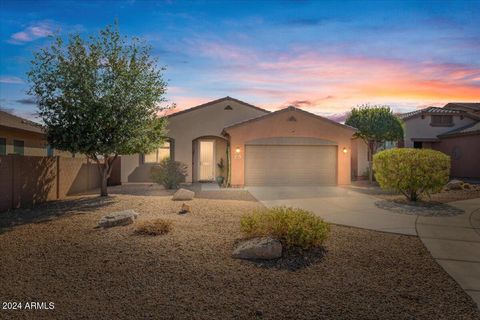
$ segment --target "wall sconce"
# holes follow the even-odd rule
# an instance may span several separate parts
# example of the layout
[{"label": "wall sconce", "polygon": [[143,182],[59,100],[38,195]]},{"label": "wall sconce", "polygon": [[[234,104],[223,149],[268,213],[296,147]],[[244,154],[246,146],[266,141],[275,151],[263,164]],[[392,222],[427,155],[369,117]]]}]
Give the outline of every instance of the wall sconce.
[{"label": "wall sconce", "polygon": [[346,147],[343,148],[343,152],[345,155],[348,151]]},{"label": "wall sconce", "polygon": [[240,154],[241,150],[240,147],[236,147],[235,149],[235,153],[238,154]]}]

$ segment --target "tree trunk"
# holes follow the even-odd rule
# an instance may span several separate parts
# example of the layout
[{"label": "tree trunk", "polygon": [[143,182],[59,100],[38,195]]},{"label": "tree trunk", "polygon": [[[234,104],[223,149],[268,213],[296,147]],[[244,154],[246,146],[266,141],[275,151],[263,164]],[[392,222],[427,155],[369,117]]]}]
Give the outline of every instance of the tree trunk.
[{"label": "tree trunk", "polygon": [[108,192],[107,187],[108,183],[108,179],[110,176],[113,166],[113,164],[116,159],[118,155],[116,153],[113,157],[106,155],[104,155],[104,159],[103,164],[99,161],[96,155],[91,157],[97,164],[97,166],[101,180],[100,192],[100,196],[108,196]]},{"label": "tree trunk", "polygon": [[101,181],[101,190],[100,195],[103,196],[108,196],[108,192],[107,187],[108,178],[105,166],[105,164],[103,170],[102,168]]},{"label": "tree trunk", "polygon": [[372,184],[373,184],[373,156],[376,150],[376,141],[369,141],[368,146],[370,151],[369,168],[369,183]]}]

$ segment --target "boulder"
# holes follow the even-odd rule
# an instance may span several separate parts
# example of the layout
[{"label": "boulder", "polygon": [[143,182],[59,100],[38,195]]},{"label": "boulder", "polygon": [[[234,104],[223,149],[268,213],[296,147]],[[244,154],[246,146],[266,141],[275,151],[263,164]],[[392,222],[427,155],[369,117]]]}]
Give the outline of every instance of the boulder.
[{"label": "boulder", "polygon": [[115,212],[110,214],[103,217],[99,220],[98,225],[99,227],[108,228],[116,226],[121,226],[125,225],[132,224],[137,217],[139,215],[133,210],[124,210],[126,211]]},{"label": "boulder", "polygon": [[282,244],[278,240],[268,237],[265,238],[255,238],[243,241],[237,245],[232,254],[232,258],[243,259],[261,259],[268,260],[280,258],[282,255]]},{"label": "boulder", "polygon": [[183,200],[183,201],[187,200],[191,200],[194,198],[195,194],[194,192],[186,189],[180,188],[175,192],[173,196],[173,200],[177,201]]},{"label": "boulder", "polygon": [[455,179],[448,182],[445,187],[446,190],[462,190],[463,186],[463,181]]},{"label": "boulder", "polygon": [[468,183],[464,183],[462,187],[463,187],[464,190],[468,190],[472,189],[472,185]]}]

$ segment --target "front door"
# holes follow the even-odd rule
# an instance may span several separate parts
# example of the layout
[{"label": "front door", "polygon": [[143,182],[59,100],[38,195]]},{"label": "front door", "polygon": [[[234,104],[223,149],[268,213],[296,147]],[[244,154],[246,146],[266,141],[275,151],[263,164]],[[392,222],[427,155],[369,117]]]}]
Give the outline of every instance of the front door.
[{"label": "front door", "polygon": [[212,140],[199,140],[199,175],[198,180],[203,181],[214,181],[215,170],[215,166],[214,141]]}]

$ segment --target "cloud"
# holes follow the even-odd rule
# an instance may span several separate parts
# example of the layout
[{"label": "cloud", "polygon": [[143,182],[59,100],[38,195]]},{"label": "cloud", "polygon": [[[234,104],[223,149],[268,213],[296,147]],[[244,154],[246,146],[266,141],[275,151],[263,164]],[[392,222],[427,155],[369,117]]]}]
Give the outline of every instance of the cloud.
[{"label": "cloud", "polygon": [[326,116],[326,118],[340,123],[344,123],[349,114],[348,110],[347,112],[337,113],[329,115]]},{"label": "cloud", "polygon": [[15,102],[26,105],[36,105],[37,103],[35,99],[31,98],[25,98],[21,99],[15,100]]},{"label": "cloud", "polygon": [[53,34],[53,30],[54,28],[53,24],[49,21],[43,21],[33,24],[21,31],[16,33],[12,34],[8,42],[14,44],[22,44],[33,41],[37,39],[43,38]]},{"label": "cloud", "polygon": [[0,83],[11,84],[21,84],[25,82],[20,78],[15,76],[0,76]]}]

